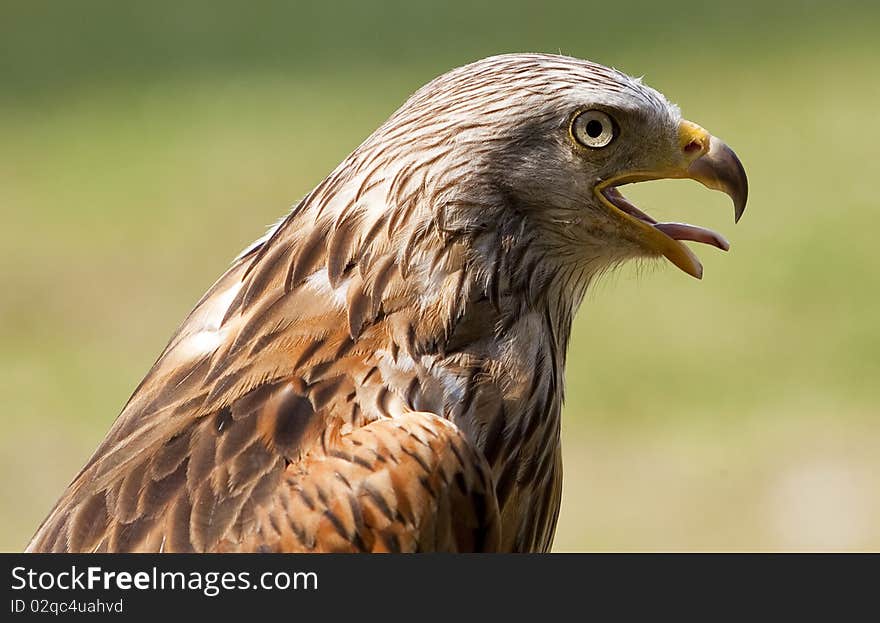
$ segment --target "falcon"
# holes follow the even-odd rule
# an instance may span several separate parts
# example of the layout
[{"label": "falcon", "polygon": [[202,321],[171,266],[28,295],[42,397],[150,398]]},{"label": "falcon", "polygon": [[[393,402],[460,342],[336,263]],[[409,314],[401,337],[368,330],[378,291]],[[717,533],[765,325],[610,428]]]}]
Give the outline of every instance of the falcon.
[{"label": "falcon", "polygon": [[606,271],[630,259],[665,257],[688,275],[701,278],[701,263],[683,240],[729,249],[717,232],[685,223],[659,222],[635,206],[618,190],[626,184],[662,178],[689,178],[731,196],[738,221],[747,203],[747,175],[733,151],[698,125],[683,119],[678,108],[640,81],[595,63],[557,55],[513,54],[488,58],[446,73],[420,89],[256,243],[242,253],[196,305],[133,394],[101,444],[49,513],[26,549],[35,552],[282,552],[549,551],[561,503],[560,421],[566,353],[573,317],[589,285]]}]

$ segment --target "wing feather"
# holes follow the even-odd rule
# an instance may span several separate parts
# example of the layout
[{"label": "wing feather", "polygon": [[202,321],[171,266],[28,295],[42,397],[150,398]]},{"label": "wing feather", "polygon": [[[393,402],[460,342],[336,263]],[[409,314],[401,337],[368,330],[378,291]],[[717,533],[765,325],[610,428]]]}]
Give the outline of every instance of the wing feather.
[{"label": "wing feather", "polygon": [[[374,172],[366,179],[351,176],[361,164],[345,161],[260,242],[246,251],[197,304],[133,394],[102,443],[59,500],[29,545],[30,551],[387,551],[495,549],[499,542],[499,509],[485,457],[468,442],[468,435],[444,419],[446,384],[406,361],[436,335],[446,334],[469,297],[463,278],[467,253],[452,236],[441,251],[424,249],[435,226],[411,197],[424,182],[421,168],[390,167],[390,178]],[[437,283],[437,304],[430,304],[413,282],[429,278]],[[415,331],[417,321],[426,326],[424,335]]]}]

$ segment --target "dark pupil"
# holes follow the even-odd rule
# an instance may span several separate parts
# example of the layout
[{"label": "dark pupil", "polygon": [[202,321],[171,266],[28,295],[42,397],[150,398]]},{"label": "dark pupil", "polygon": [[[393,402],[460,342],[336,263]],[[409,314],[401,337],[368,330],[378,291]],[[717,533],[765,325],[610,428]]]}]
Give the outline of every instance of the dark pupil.
[{"label": "dark pupil", "polygon": [[600,121],[594,120],[589,120],[586,125],[586,134],[592,138],[596,138],[602,135],[603,127]]}]

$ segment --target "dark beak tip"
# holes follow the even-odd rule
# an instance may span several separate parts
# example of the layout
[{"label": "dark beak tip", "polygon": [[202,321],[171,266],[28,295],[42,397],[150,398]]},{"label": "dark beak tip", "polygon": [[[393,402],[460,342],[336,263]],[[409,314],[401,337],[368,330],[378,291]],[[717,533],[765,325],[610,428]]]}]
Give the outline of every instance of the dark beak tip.
[{"label": "dark beak tip", "polygon": [[735,189],[732,198],[734,203],[735,215],[735,223],[738,223],[745,211],[748,198],[748,179],[744,167],[738,157],[731,151],[732,156],[735,163],[736,175],[736,180],[734,184]]},{"label": "dark beak tip", "polygon": [[747,200],[747,194],[743,194],[741,197],[737,197],[733,199],[734,204],[735,216],[735,223],[739,222],[745,211]]}]

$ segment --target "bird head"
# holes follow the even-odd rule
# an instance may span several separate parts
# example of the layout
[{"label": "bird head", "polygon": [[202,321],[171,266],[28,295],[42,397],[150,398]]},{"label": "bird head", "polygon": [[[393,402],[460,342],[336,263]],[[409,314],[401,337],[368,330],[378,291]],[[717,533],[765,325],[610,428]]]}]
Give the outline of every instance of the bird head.
[{"label": "bird head", "polygon": [[443,189],[434,199],[434,205],[453,206],[459,224],[473,228],[485,220],[526,222],[532,236],[553,255],[599,268],[632,258],[664,256],[689,275],[700,278],[703,268],[695,255],[682,241],[701,242],[727,251],[729,243],[718,233],[690,224],[658,222],[626,199],[618,188],[631,183],[667,178],[689,178],[728,194],[733,201],[736,221],[743,214],[747,197],[747,177],[740,161],[729,147],[698,125],[682,118],[680,111],[660,93],[621,72],[583,60],[554,55],[516,54],[492,57],[449,72],[419,90],[383,129],[405,140],[408,149],[417,149],[445,175],[426,176],[426,187]]}]

